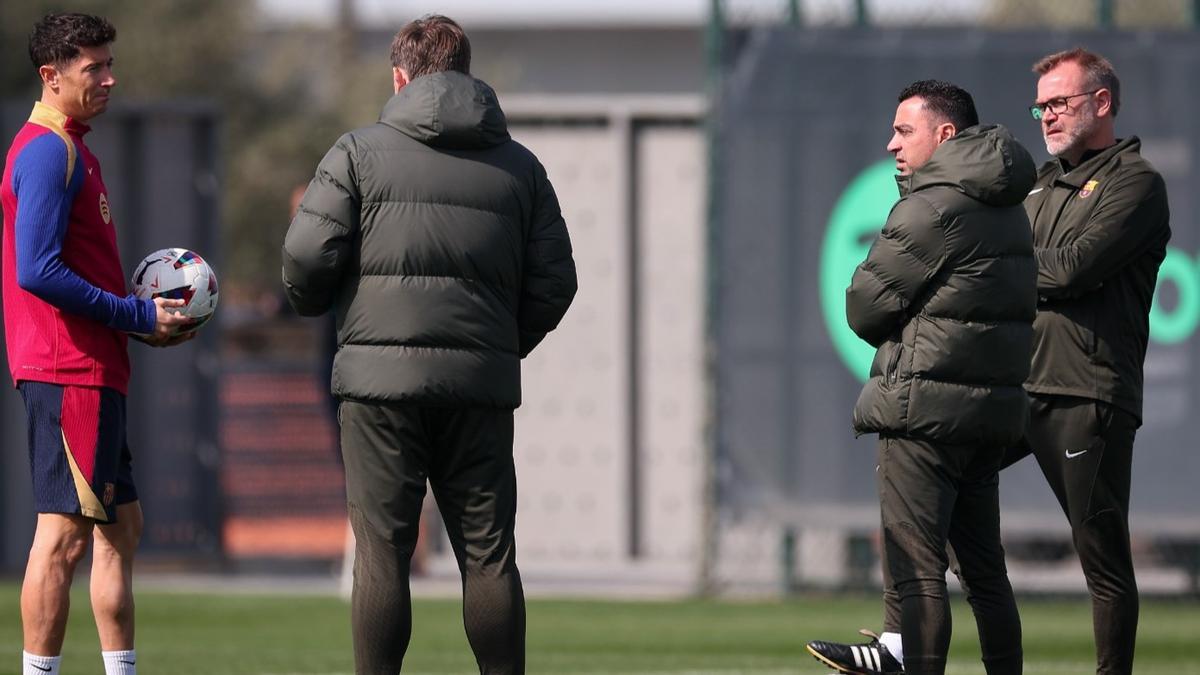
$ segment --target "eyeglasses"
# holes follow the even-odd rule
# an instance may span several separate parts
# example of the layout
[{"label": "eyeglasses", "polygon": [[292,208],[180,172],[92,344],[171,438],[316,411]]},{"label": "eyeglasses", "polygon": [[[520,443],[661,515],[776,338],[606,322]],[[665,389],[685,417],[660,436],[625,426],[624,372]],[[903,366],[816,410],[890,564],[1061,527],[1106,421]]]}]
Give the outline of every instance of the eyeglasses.
[{"label": "eyeglasses", "polygon": [[1065,113],[1069,107],[1068,102],[1069,99],[1093,94],[1104,88],[1098,88],[1093,90],[1072,95],[1057,97],[1049,100],[1043,103],[1035,103],[1029,107],[1030,114],[1034,120],[1041,120],[1044,116],[1046,109],[1057,115]]}]

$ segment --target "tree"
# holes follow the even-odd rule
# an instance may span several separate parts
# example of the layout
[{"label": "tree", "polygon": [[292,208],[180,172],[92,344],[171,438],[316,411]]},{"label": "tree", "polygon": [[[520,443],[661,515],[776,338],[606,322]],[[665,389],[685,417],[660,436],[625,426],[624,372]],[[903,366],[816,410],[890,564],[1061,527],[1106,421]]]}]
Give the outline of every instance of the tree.
[{"label": "tree", "polygon": [[[1081,28],[1096,27],[1101,20],[1101,0],[1060,0],[1056,2],[1043,2],[1036,0],[992,0],[983,13],[983,25],[991,27],[999,26],[1019,28],[1042,28],[1046,27],[1065,28],[1077,27]],[[1195,0],[1110,0],[1112,9],[1111,20],[1116,28],[1181,28],[1190,27],[1196,19],[1190,15],[1195,6]]]},{"label": "tree", "polygon": [[[117,27],[118,37],[113,49],[121,99],[129,102],[169,100],[208,100],[216,104],[222,116],[221,161],[223,173],[221,218],[225,253],[221,272],[222,283],[273,291],[279,284],[279,250],[289,219],[289,199],[294,187],[311,179],[317,161],[345,129],[373,122],[388,93],[387,68],[363,69],[339,45],[336,31],[300,27],[272,30],[261,26],[252,4],[236,0],[172,0],[168,2],[146,2],[139,0],[74,0],[70,10],[103,15]],[[49,0],[26,0],[22,2],[0,2],[0,99],[37,98],[39,85],[26,53],[28,33],[35,21],[49,11],[61,11],[62,3]]]}]

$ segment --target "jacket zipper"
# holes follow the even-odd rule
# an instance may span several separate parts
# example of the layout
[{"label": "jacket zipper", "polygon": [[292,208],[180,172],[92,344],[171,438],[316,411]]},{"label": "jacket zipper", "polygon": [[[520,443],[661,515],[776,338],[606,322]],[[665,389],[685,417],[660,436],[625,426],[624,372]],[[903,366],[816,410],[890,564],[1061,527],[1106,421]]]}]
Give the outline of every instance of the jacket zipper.
[{"label": "jacket zipper", "polygon": [[898,344],[897,345],[895,352],[890,359],[887,374],[887,379],[890,384],[894,384],[898,378],[898,366],[902,351],[902,345]]}]

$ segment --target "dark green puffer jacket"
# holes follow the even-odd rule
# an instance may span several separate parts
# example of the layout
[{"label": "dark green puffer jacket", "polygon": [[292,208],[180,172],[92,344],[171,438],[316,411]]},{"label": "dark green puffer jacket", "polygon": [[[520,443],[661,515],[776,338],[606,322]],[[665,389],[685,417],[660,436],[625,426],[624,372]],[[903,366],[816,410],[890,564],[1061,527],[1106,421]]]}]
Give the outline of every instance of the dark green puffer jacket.
[{"label": "dark green puffer jacket", "polygon": [[557,325],[574,297],[577,283],[570,242],[555,193],[541,164],[531,152],[511,139],[494,92],[487,84],[456,71],[415,78],[387,103],[377,124],[343,135],[322,160],[286,236],[283,251],[283,280],[290,303],[301,315],[317,315],[335,309],[338,345],[332,376],[332,392],[341,398],[435,406],[513,408],[520,405],[520,361]]},{"label": "dark green puffer jacket", "polygon": [[1023,435],[1028,418],[1028,399],[1022,385],[1029,372],[1037,294],[1031,227],[1021,204],[1035,181],[1036,168],[1029,154],[1002,126],[976,126],[964,130],[938,147],[930,160],[910,176],[898,178],[901,196],[866,259],[856,270],[846,296],[849,325],[860,337],[878,348],[866,383],[854,408],[853,423],[856,432],[912,437],[950,443],[1011,444]]}]

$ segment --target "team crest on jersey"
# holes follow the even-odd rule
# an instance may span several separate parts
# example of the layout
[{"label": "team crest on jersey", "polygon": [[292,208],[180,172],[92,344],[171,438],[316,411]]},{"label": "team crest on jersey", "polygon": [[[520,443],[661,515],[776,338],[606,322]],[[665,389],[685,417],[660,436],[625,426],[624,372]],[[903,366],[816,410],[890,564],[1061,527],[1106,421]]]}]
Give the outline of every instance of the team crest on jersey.
[{"label": "team crest on jersey", "polygon": [[99,207],[101,216],[105,224],[110,224],[111,220],[111,216],[108,202],[105,194],[101,192],[99,199]]},{"label": "team crest on jersey", "polygon": [[114,483],[106,482],[105,485],[103,497],[103,502],[104,506],[111,506],[115,496],[115,487]]},{"label": "team crest on jersey", "polygon": [[1088,198],[1095,190],[1100,183],[1096,180],[1089,180],[1081,189],[1079,193],[1079,198]]}]

